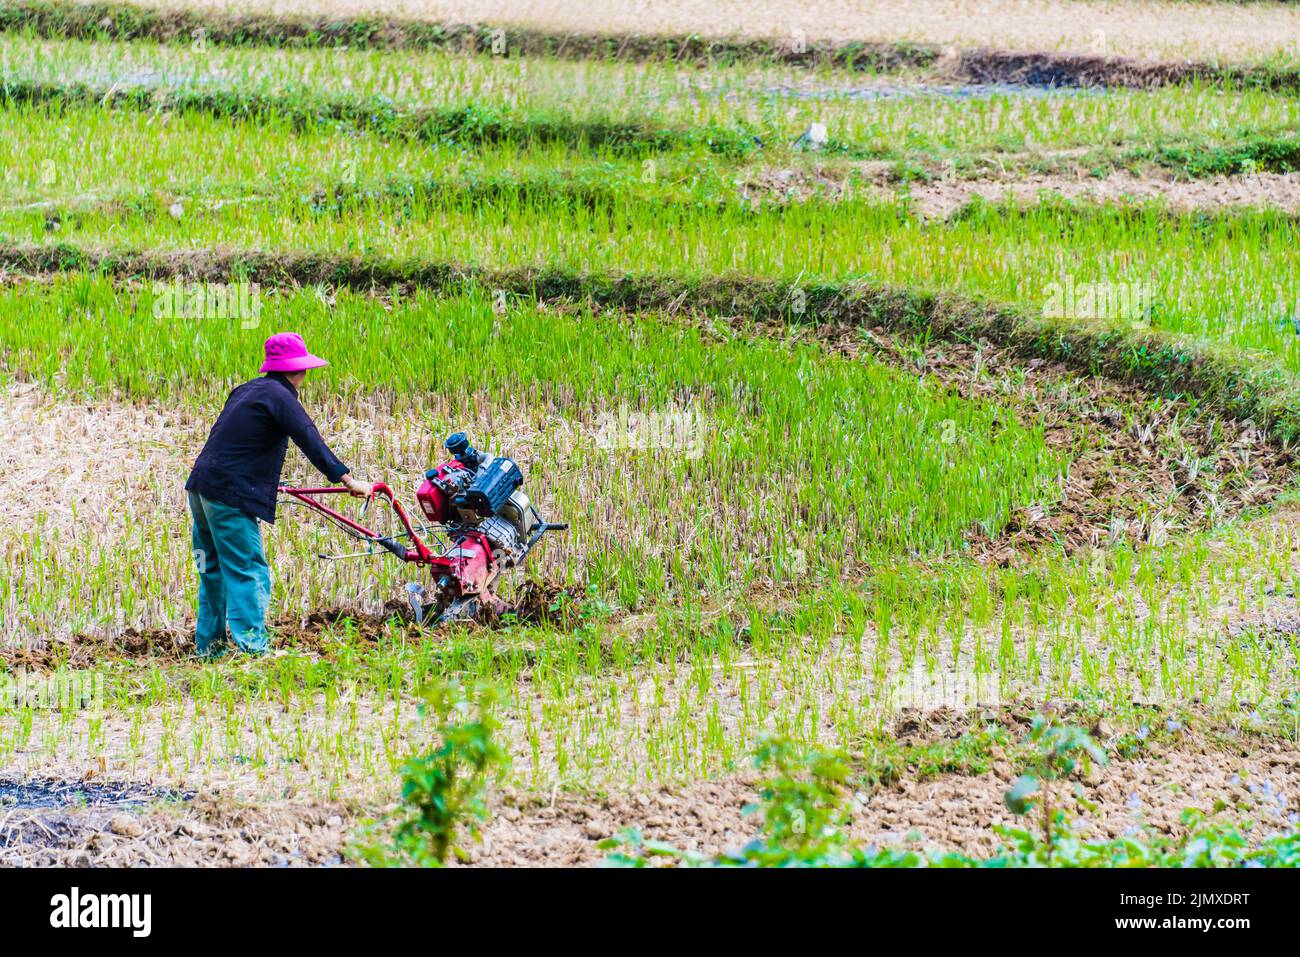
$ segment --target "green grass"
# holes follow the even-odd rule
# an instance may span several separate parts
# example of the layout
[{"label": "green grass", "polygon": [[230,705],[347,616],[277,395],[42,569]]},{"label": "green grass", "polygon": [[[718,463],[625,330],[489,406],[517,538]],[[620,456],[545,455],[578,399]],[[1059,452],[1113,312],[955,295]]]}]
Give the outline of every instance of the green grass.
[{"label": "green grass", "polygon": [[[1041,430],[986,401],[965,401],[904,370],[754,333],[746,322],[837,318],[962,341],[989,339],[1019,358],[1057,359],[1193,398],[1216,414],[1252,415],[1296,433],[1295,220],[1271,213],[1180,215],[1158,208],[972,206],[948,224],[922,222],[904,201],[742,206],[733,194],[758,163],[843,172],[854,157],[882,158],[926,175],[1029,164],[1159,165],[1195,176],[1292,167],[1297,100],[1216,86],[1041,96],[850,98],[853,88],[922,78],[766,65],[693,67],[457,57],[410,51],[218,49],[42,41],[0,36],[0,69],[14,94],[0,114],[0,237],[8,264],[43,272],[103,262],[105,274],[0,287],[0,364],[7,381],[33,380],[66,411],[99,401],[160,411],[169,442],[144,431],[107,463],[80,452],[76,430],[58,467],[86,466],[55,501],[19,498],[0,565],[0,631],[16,642],[135,627],[183,628],[195,598],[180,480],[229,386],[250,375],[266,333],[292,327],[332,361],[303,394],[329,439],[360,474],[388,480],[406,496],[448,432],[464,426],[486,445],[519,454],[535,501],[572,530],[547,541],[531,572],[575,589],[564,625],[517,624],[425,634],[342,622],[270,659],[218,666],[94,657],[107,682],[104,715],[0,707],[0,759],[16,767],[91,766],[103,754],[117,773],[221,787],[239,795],[390,798],[394,771],[421,739],[415,692],[444,677],[498,684],[519,786],[614,790],[735,772],[763,731],[864,751],[879,773],[912,780],[985,772],[1008,748],[993,728],[895,750],[886,729],[899,708],[1053,701],[1114,717],[1116,753],[1137,758],[1193,740],[1172,724],[1151,732],[1133,702],[1205,703],[1223,748],[1295,739],[1297,638],[1266,623],[1298,588],[1291,525],[1248,517],[1154,545],[1108,544],[1068,556],[1049,546],[1002,569],[971,560],[962,543],[972,529],[996,535],[1016,507],[1055,501],[1066,460],[1048,451]],[[411,571],[386,558],[328,566],[313,557],[340,544],[288,513],[268,534],[278,614],[395,597]],[[259,325],[155,316],[150,279],[180,269],[234,282],[246,266],[268,282]],[[1041,317],[1053,282],[1144,284],[1151,308],[1139,316]],[[687,410],[698,413],[689,456],[656,434],[638,451],[604,447],[601,424]],[[832,156],[795,155],[787,144],[813,120],[831,126]],[[119,109],[91,102],[118,82]],[[295,452],[285,477],[312,474]]]},{"label": "green grass", "polygon": [[[1046,202],[1027,211],[974,206],[956,223],[930,223],[911,216],[905,206],[811,202],[783,209],[672,203],[630,195],[573,196],[543,191],[506,193],[487,203],[467,189],[399,197],[379,194],[324,207],[310,197],[187,211],[179,220],[161,213],[160,204],[140,212],[92,208],[70,215],[52,232],[47,210],[21,210],[0,218],[0,239],[15,244],[65,243],[118,250],[211,248],[286,251],[416,262],[457,262],[476,267],[523,267],[614,275],[648,273],[695,280],[718,274],[769,279],[795,287],[857,279],[924,292],[949,291],[1012,305],[1033,316],[1045,314],[1127,330],[1146,327],[1189,336],[1207,345],[1271,353],[1292,371],[1300,369],[1300,293],[1289,257],[1300,229],[1293,218],[1269,212],[1175,215],[1156,209],[1088,208]],[[1138,307],[1096,296],[1097,289],[1132,292]],[[1068,286],[1075,296],[1056,295]]]},{"label": "green grass", "polygon": [[[780,155],[814,121],[828,126],[830,152],[860,158],[915,161],[956,171],[991,158],[1077,149],[1110,163],[1136,163],[1144,154],[1186,170],[1153,146],[1194,134],[1226,149],[1249,137],[1282,137],[1295,128],[1300,99],[1262,90],[1201,83],[1151,90],[947,96],[897,75],[879,78],[828,68],[812,71],[774,65],[699,69],[672,63],[632,64],[445,56],[414,51],[209,49],[205,52],[144,42],[101,44],[78,41],[42,41],[0,35],[0,61],[9,96],[25,100],[50,97],[95,102],[112,90],[116,100],[147,105],[156,93],[172,104],[232,115],[273,113],[305,123],[319,117],[394,135],[477,142],[545,140],[611,146],[635,152],[692,147],[735,156],[761,149]],[[858,98],[883,83],[891,96]]]},{"label": "green grass", "polygon": [[[50,104],[0,110],[0,202],[11,208],[29,205],[50,212],[104,205],[126,210],[142,206],[163,211],[177,198],[202,203],[258,202],[275,196],[296,195],[307,201],[332,201],[335,192],[416,192],[515,183],[538,190],[552,187],[662,196],[686,200],[712,198],[734,192],[733,171],[726,162],[702,163],[698,154],[686,151],[657,154],[651,177],[642,161],[606,151],[572,150],[559,145],[512,144],[468,150],[457,145],[392,139],[375,132],[343,131],[325,122],[304,127],[276,115],[238,120],[195,111],[176,112],[163,120],[144,112],[103,110],[96,107]],[[41,150],[32,151],[28,144],[40,140]]]},{"label": "green grass", "polygon": [[[992,732],[899,749],[886,733],[896,706],[1051,700],[1107,719],[1116,755],[1133,757],[1129,741],[1162,738],[1161,747],[1201,746],[1208,729],[1222,729],[1213,746],[1241,751],[1263,740],[1294,740],[1296,643],[1224,655],[1214,612],[1228,602],[1248,611],[1266,600],[1266,588],[1295,586],[1289,542],[1238,529],[1158,548],[1118,549],[1097,562],[1045,559],[1031,569],[899,569],[879,573],[863,588],[831,587],[800,596],[779,614],[742,601],[720,620],[705,618],[695,608],[665,609],[642,631],[619,628],[597,616],[574,632],[512,627],[488,632],[448,631],[416,640],[397,630],[367,642],[342,623],[325,636],[326,656],[290,651],[280,658],[234,665],[165,664],[155,659],[96,664],[105,677],[105,721],[92,713],[7,710],[0,726],[0,753],[8,760],[90,760],[92,755],[189,782],[238,780],[245,793],[261,793],[291,780],[307,794],[391,796],[391,775],[422,734],[410,702],[416,689],[432,680],[487,681],[507,689],[506,739],[515,758],[515,782],[549,793],[553,786],[615,789],[736,771],[763,730],[850,749],[887,778],[984,772],[1000,742]],[[1141,734],[1197,697],[1207,711],[1195,728],[1182,721]],[[1136,709],[1137,700],[1163,704]]]},{"label": "green grass", "polygon": [[[267,303],[264,324],[249,330],[232,321],[155,318],[151,294],[120,293],[104,282],[81,278],[42,289],[0,291],[0,332],[5,370],[71,396],[102,395],[188,406],[206,417],[216,412],[227,388],[244,379],[270,327],[296,329],[333,362],[327,386],[346,395],[375,392],[405,396],[413,417],[431,431],[420,458],[366,463],[370,467],[405,469],[410,483],[439,455],[435,441],[467,422],[483,421],[483,409],[513,410],[527,396],[526,420],[539,430],[527,440],[517,429],[474,429],[479,441],[523,455],[547,509],[576,524],[576,534],[548,549],[565,565],[564,575],[632,607],[664,595],[717,595],[812,574],[818,581],[860,574],[870,566],[961,549],[963,534],[978,526],[995,533],[1016,506],[1053,499],[1062,458],[1046,450],[1039,430],[1019,424],[991,404],[966,402],[873,361],[851,362],[816,349],[648,320],[559,316],[523,306],[498,317],[482,296],[443,302],[422,294],[389,307],[346,293],[329,309],[312,293],[291,294]],[[645,448],[602,448],[601,427],[613,417],[619,432],[638,430],[637,415],[694,415],[677,433],[670,417],[638,439]],[[83,588],[91,595],[113,587],[108,574]],[[806,555],[821,556],[810,573]]]}]

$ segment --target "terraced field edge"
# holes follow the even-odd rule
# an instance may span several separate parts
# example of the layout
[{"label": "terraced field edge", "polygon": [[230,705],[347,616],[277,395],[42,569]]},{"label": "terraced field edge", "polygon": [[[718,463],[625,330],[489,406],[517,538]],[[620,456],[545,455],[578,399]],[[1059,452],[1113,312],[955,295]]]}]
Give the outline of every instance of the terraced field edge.
[{"label": "terraced field edge", "polygon": [[[518,111],[491,106],[457,105],[429,108],[402,108],[381,97],[308,96],[301,93],[256,93],[152,87],[123,87],[76,83],[52,83],[0,76],[0,109],[21,105],[64,105],[113,107],[152,112],[163,110],[190,111],[232,120],[280,116],[299,130],[316,124],[340,124],[386,137],[407,137],[428,143],[503,145],[545,144],[637,157],[671,150],[698,151],[732,159],[756,156],[769,147],[755,130],[743,124],[704,124],[692,127],[599,119],[580,119],[561,114]],[[1209,143],[1183,137],[1166,142],[1157,141],[1133,145],[1111,157],[1093,156],[1093,168],[1126,168],[1150,164],[1193,179],[1245,173],[1289,173],[1300,170],[1300,138],[1291,132],[1267,133],[1239,130],[1224,143]],[[829,155],[862,160],[903,159],[891,150],[831,138],[822,149]]]},{"label": "terraced field edge", "polygon": [[987,341],[1026,361],[1041,359],[1134,385],[1156,395],[1186,398],[1198,406],[1239,421],[1249,421],[1273,443],[1288,449],[1300,436],[1300,384],[1276,363],[1160,330],[1038,317],[1011,306],[969,297],[858,282],[810,283],[801,287],[751,277],[727,276],[693,279],[660,275],[605,275],[544,268],[487,269],[450,262],[403,261],[380,258],[230,251],[163,252],[93,250],[65,244],[44,246],[0,244],[0,269],[32,275],[84,270],[118,278],[166,279],[180,277],[195,281],[227,281],[234,277],[273,286],[318,284],[365,290],[406,287],[443,290],[482,286],[537,300],[587,301],[599,307],[636,312],[698,313],[797,324],[837,323],[918,335],[924,339],[971,343]]},{"label": "terraced field edge", "polygon": [[56,84],[7,78],[0,81],[0,108],[20,104],[68,103],[125,107],[146,110],[192,110],[220,117],[279,116],[300,127],[314,123],[342,123],[388,136],[412,136],[428,142],[447,141],[494,144],[513,143],[561,144],[572,148],[605,149],[615,153],[695,148],[725,156],[744,156],[763,144],[751,132],[742,128],[707,125],[694,128],[659,127],[640,123],[577,119],[561,116],[511,113],[493,107],[463,106],[402,110],[380,98],[309,97],[301,94],[252,94],[240,91],[206,91],[141,87],[102,87],[80,83]]},{"label": "terraced field edge", "polygon": [[1276,90],[1300,90],[1300,67],[1238,66],[1204,62],[1159,62],[1112,56],[971,49],[953,52],[931,43],[857,41],[842,43],[807,41],[795,37],[765,40],[660,34],[558,33],[506,25],[464,24],[365,16],[341,17],[150,9],[126,3],[72,3],[55,0],[20,0],[0,8],[0,30],[25,31],[39,36],[101,40],[149,40],[162,43],[192,43],[198,38],[221,45],[296,47],[410,48],[510,56],[547,56],[567,59],[666,60],[699,65],[763,62],[805,67],[831,66],[860,71],[933,68],[962,81],[1062,86],[1154,87],[1193,81],[1228,82]]}]

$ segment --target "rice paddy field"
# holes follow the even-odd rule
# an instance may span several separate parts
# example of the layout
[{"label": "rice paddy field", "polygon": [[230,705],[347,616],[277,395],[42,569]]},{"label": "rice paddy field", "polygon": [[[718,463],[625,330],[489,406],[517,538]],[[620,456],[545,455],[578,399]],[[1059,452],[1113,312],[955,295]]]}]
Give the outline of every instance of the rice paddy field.
[{"label": "rice paddy field", "polygon": [[[465,839],[457,867],[717,863],[757,840],[790,863],[1293,865],[1300,860],[1300,511],[1294,463],[1300,432],[1300,63],[1300,7],[1268,2],[800,3],[494,3],[72,3],[26,0],[0,11],[0,671],[0,864],[267,866],[378,863],[384,831],[409,801],[410,759],[443,743],[427,689],[467,689],[496,705],[479,842]],[[196,583],[184,481],[230,390],[256,374],[266,337],[295,330],[330,366],[310,374],[301,397],[329,445],[364,481],[387,482],[407,504],[452,431],[521,463],[530,497],[550,519],[566,521],[503,586],[504,617],[423,627],[410,619],[403,585],[420,573],[383,553],[325,562],[352,543],[289,503],[262,532],[273,573],[270,653],[206,661],[194,654]],[[773,769],[814,789],[824,842],[773,830]],[[1052,786],[1057,810],[1039,834],[1024,800]],[[291,446],[284,480],[314,486],[320,476]],[[1042,734],[1088,758],[1058,767]]]}]

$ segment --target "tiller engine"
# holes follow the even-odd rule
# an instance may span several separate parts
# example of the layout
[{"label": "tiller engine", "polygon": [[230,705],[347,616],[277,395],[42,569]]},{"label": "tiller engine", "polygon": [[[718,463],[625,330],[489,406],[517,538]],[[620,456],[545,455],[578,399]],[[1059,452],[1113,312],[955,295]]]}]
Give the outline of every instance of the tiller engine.
[{"label": "tiller engine", "polygon": [[[546,532],[567,529],[567,524],[546,522],[522,490],[523,474],[515,460],[475,450],[463,432],[456,432],[444,443],[453,458],[428,471],[415,496],[427,525],[415,526],[387,484],[375,483],[364,509],[379,499],[390,505],[402,530],[385,536],[323,504],[316,496],[348,492],[345,488],[298,488],[282,486],[279,492],[325,516],[350,536],[369,544],[367,551],[346,555],[319,555],[326,559],[352,558],[375,553],[376,546],[411,564],[426,566],[431,570],[431,588],[414,582],[406,584],[407,596],[418,623],[474,618],[482,611],[501,613],[506,605],[492,590],[503,570],[521,565]],[[419,533],[439,535],[446,541],[441,547],[430,548]]]}]

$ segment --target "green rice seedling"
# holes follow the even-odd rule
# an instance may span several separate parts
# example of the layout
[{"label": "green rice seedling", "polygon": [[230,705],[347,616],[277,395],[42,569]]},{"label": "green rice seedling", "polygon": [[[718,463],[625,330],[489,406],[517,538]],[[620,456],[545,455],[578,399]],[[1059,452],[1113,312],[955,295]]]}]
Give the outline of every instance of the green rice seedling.
[{"label": "green rice seedling", "polygon": [[[1194,337],[1206,345],[1269,350],[1294,371],[1300,359],[1293,319],[1300,299],[1285,253],[1296,232],[1293,219],[1270,212],[1175,216],[1113,208],[1083,210],[1048,202],[1027,211],[993,206],[952,223],[926,223],[893,206],[813,202],[786,210],[664,204],[632,198],[584,208],[539,196],[488,206],[451,192],[397,204],[379,197],[342,217],[321,217],[298,200],[254,207],[230,207],[165,222],[89,211],[51,237],[42,215],[28,211],[0,219],[0,237],[12,243],[52,246],[55,240],[125,250],[159,249],[167,252],[212,246],[364,258],[398,276],[420,263],[460,263],[484,269],[506,267],[622,275],[656,264],[656,273],[700,285],[711,274],[765,278],[788,284],[791,297],[805,296],[821,282],[857,279],[911,289],[922,301],[947,291],[1018,306],[1032,316],[1131,333],[1151,328]],[[1139,353],[1133,362],[1152,361]]]},{"label": "green rice seedling", "polygon": [[[1133,703],[1195,705],[1233,747],[1295,740],[1297,641],[1269,618],[1296,587],[1294,530],[1284,516],[1212,506],[1196,529],[1162,526],[1176,490],[1124,512],[1141,530],[1071,554],[1049,543],[1000,567],[967,546],[979,530],[995,540],[1022,509],[1056,503],[1062,476],[1103,445],[1086,433],[1067,452],[1053,451],[1022,397],[1034,379],[939,326],[959,310],[1050,318],[1035,334],[1089,369],[1099,342],[1123,342],[1125,374],[1160,368],[1158,393],[1117,410],[1091,406],[1081,383],[1061,382],[1059,398],[1203,477],[1213,493],[1256,478],[1231,412],[1199,391],[1187,404],[1181,370],[1223,356],[1220,396],[1242,392],[1257,352],[1280,357],[1275,400],[1295,370],[1291,217],[1266,212],[1183,215],[1156,206],[970,205],[946,223],[847,190],[835,200],[757,202],[748,182],[788,165],[793,177],[842,176],[854,156],[879,158],[923,176],[1045,164],[1158,165],[1195,175],[1288,165],[1294,99],[1212,86],[1041,95],[993,90],[956,99],[914,77],[760,67],[694,69],[324,51],[214,50],[42,42],[4,36],[0,69],[15,91],[0,110],[0,229],[5,263],[58,277],[0,287],[0,371],[28,469],[54,461],[36,439],[55,434],[83,460],[137,463],[122,487],[50,468],[32,480],[78,491],[4,520],[0,613],[4,660],[62,674],[91,654],[106,683],[103,712],[53,711],[0,699],[0,756],[17,770],[95,766],[263,800],[294,793],[372,805],[395,800],[403,760],[433,743],[417,712],[420,687],[450,681],[501,687],[499,745],[515,762],[508,784],[544,795],[651,788],[733,773],[766,734],[784,734],[793,753],[837,748],[883,763],[900,708],[965,710],[1046,700],[1115,717],[1109,746],[1147,760],[1182,739],[1138,716]],[[262,339],[275,328],[296,328],[333,364],[304,395],[348,463],[407,491],[456,427],[521,458],[540,504],[573,527],[545,549],[532,574],[565,594],[536,619],[418,634],[378,609],[410,572],[387,559],[321,567],[321,530],[289,513],[268,534],[284,641],[271,658],[211,666],[182,657],[194,586],[179,483],[227,389],[251,374]],[[259,280],[262,312],[250,322],[168,313],[152,278],[229,261],[229,283]],[[910,750],[904,777],[982,772],[995,746],[976,733]],[[864,324],[830,349],[805,335],[846,281],[862,279]],[[966,362],[975,399],[960,398],[926,373],[937,346]],[[890,366],[872,357],[876,323],[912,331]],[[1238,457],[1200,461],[1189,429],[1223,413],[1210,441]],[[826,150],[806,153],[789,145],[813,121],[831,128]],[[655,286],[674,315],[642,314],[632,292]],[[102,249],[122,283],[74,272]],[[1130,314],[1106,315],[1111,284],[1139,295]],[[712,132],[760,137],[739,159]],[[345,613],[304,629],[300,615],[337,606]],[[295,452],[287,476],[311,474]]]},{"label": "green rice seedling", "polygon": [[[806,553],[826,555],[814,574],[821,582],[858,574],[892,556],[916,556],[961,549],[962,535],[978,521],[995,530],[1015,508],[1032,501],[1051,501],[1062,462],[1033,428],[1004,424],[996,408],[942,394],[884,366],[739,338],[709,341],[691,327],[514,309],[498,316],[480,296],[442,302],[420,295],[391,312],[364,297],[344,295],[329,309],[309,293],[277,305],[277,322],[297,328],[322,352],[335,356],[333,389],[345,395],[361,387],[419,396],[418,406],[370,419],[369,434],[404,431],[396,457],[376,458],[374,449],[344,446],[342,454],[393,474],[395,488],[407,487],[437,455],[439,436],[468,424],[488,447],[520,447],[521,437],[499,433],[482,411],[496,403],[528,418],[531,438],[516,451],[541,483],[537,494],[547,510],[608,534],[578,533],[548,549],[540,572],[592,585],[628,608],[648,603],[650,596],[698,599],[733,592],[733,556],[748,557],[751,583],[788,581],[808,575]],[[194,327],[195,338],[182,337],[188,358],[157,353],[155,366],[93,359],[127,353],[144,337],[162,342],[175,320],[155,317],[146,296],[121,295],[106,284],[73,282],[49,291],[56,299],[14,297],[3,321],[11,368],[31,374],[22,357],[54,344],[63,364],[58,387],[83,393],[157,398],[164,370],[187,407],[215,406],[241,374],[240,355],[256,352],[263,331],[230,324]],[[73,569],[96,568],[101,587],[83,584],[74,628],[113,626],[103,615],[144,623],[145,607],[122,588],[124,562],[151,561],[170,594],[184,595],[193,585],[179,509],[159,524],[128,526],[112,549],[95,550],[90,538],[79,541]],[[402,567],[377,561],[321,570],[309,557],[321,548],[317,527],[288,509],[271,539],[278,565],[292,570],[275,584],[278,603],[319,608],[378,576],[378,596],[398,590]],[[434,396],[426,386],[449,376],[477,382],[476,393]],[[456,347],[412,355],[411,337],[454,343]],[[72,580],[55,577],[35,595],[70,594]],[[96,317],[80,330],[68,316],[86,301]],[[57,571],[63,566],[38,552],[30,559]],[[363,344],[351,339],[359,323],[371,329]],[[22,561],[4,573],[8,581],[27,573]],[[948,446],[941,439],[945,428],[961,439]],[[527,411],[510,397],[528,395]],[[616,406],[635,394],[636,407]]]},{"label": "green rice seedling", "polygon": [[[1296,104],[1289,96],[1258,89],[1199,83],[1157,90],[1083,91],[952,90],[918,83],[916,77],[755,65],[699,69],[692,64],[640,64],[449,56],[416,51],[207,49],[128,43],[36,40],[8,35],[0,38],[0,63],[14,97],[22,83],[125,95],[168,89],[222,111],[314,115],[349,100],[360,108],[346,113],[352,120],[376,128],[417,130],[419,121],[404,125],[402,117],[419,108],[438,118],[433,131],[436,136],[553,136],[570,123],[575,136],[643,144],[692,141],[705,148],[744,149],[747,138],[787,147],[815,122],[828,127],[828,149],[871,158],[916,157],[941,165],[987,153],[1042,152],[1042,143],[1064,148],[1104,143],[1150,144],[1151,140],[1199,130],[1214,130],[1219,141],[1235,139],[1234,131],[1281,132],[1294,128]],[[711,130],[711,137],[694,137],[697,129]]]}]

